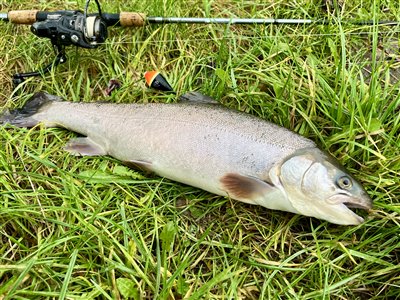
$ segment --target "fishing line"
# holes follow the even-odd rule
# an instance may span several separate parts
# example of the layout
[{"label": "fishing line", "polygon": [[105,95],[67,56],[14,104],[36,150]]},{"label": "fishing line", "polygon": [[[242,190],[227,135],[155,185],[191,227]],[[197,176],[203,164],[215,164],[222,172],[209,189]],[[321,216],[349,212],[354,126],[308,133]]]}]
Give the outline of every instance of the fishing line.
[{"label": "fishing line", "polygon": [[[198,41],[202,42],[224,40],[252,40],[275,39],[283,38],[287,37],[289,38],[322,37],[330,37],[339,36],[339,33],[313,33],[301,34],[297,33],[289,34],[262,35],[257,36],[243,35],[239,32],[232,31],[228,29],[231,36],[218,37],[210,38],[205,38],[171,39],[154,39],[151,41],[147,40],[125,41],[110,41],[108,40],[102,43],[98,45],[120,44],[131,44],[140,43],[138,44],[149,43],[155,44],[157,43],[182,41],[189,42],[196,42]],[[377,31],[369,30],[371,31],[353,32],[345,32],[340,34],[347,36],[365,36],[377,34],[382,36],[383,35],[395,35],[400,33],[400,26],[398,25],[395,27],[391,27],[391,30],[383,31]],[[357,31],[363,28],[354,28],[353,31]],[[382,27],[385,25],[375,25]],[[372,29],[374,27],[368,26]]]},{"label": "fishing line", "polygon": [[[126,41],[107,41],[103,43],[99,43],[99,45],[127,44],[139,44],[150,43],[154,45],[159,44],[166,42],[176,42],[177,40],[181,41],[190,42],[196,42],[200,41],[205,42],[209,41],[232,40],[250,40],[277,39],[287,37],[291,38],[302,37],[328,37],[337,36],[340,34],[334,33],[323,33],[319,34],[296,34],[274,35],[259,36],[257,37],[240,35],[239,37],[220,37],[210,38],[188,39],[166,39],[168,40],[163,39],[148,41],[150,40]],[[342,33],[343,35],[348,36],[357,36],[355,35],[363,36],[376,34],[380,35],[385,33],[389,34],[393,34],[400,33],[400,29],[388,32],[354,32]]]}]

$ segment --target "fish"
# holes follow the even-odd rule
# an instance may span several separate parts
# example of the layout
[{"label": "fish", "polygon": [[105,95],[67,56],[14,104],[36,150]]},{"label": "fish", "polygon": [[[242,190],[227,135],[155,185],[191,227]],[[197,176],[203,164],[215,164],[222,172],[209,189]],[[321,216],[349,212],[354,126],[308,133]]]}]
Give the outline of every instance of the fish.
[{"label": "fish", "polygon": [[173,103],[137,103],[125,104],[89,102],[70,102],[56,96],[41,92],[33,96],[22,108],[3,112],[0,116],[0,125],[10,124],[19,127],[33,127],[41,123],[46,127],[61,127],[82,135],[68,141],[63,149],[74,155],[81,156],[101,156],[108,155],[117,159],[129,166],[153,172],[159,176],[202,189],[211,193],[254,205],[260,205],[268,209],[277,210],[316,218],[340,225],[359,225],[365,220],[351,209],[358,208],[368,211],[372,208],[372,201],[362,185],[340,165],[334,157],[318,148],[315,142],[290,130],[250,114],[228,108],[209,97],[198,92],[190,92],[180,97],[180,101]]}]

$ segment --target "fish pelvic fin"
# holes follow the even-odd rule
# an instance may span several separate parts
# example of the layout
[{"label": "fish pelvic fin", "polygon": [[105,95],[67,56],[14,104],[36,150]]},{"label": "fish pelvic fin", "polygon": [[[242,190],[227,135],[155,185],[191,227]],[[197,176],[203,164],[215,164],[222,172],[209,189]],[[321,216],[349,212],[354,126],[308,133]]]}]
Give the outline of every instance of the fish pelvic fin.
[{"label": "fish pelvic fin", "polygon": [[37,125],[41,120],[35,119],[34,116],[35,115],[42,110],[45,106],[54,101],[62,101],[62,98],[56,96],[41,92],[36,94],[29,100],[25,104],[22,108],[17,109],[3,112],[0,116],[0,125],[10,124],[19,127],[33,127]]},{"label": "fish pelvic fin", "polygon": [[77,137],[79,138],[74,138],[70,140],[69,141],[63,149],[69,152],[73,155],[80,156],[97,156],[106,155],[107,151],[101,146],[90,139],[91,138],[85,137]]}]

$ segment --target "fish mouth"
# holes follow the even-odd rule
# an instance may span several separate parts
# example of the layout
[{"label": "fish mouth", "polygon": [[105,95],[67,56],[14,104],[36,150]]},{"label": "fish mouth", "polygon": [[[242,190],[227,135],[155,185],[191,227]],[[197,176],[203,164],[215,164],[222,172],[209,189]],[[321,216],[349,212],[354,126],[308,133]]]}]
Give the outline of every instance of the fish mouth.
[{"label": "fish mouth", "polygon": [[344,205],[350,209],[361,209],[367,211],[368,211],[372,208],[372,204],[357,203],[349,202],[343,202]]},{"label": "fish mouth", "polygon": [[366,194],[359,197],[351,196],[344,194],[339,194],[329,198],[329,202],[335,207],[336,213],[339,217],[340,214],[340,220],[338,220],[337,224],[346,225],[356,225],[361,224],[365,219],[356,213],[360,212],[357,210],[363,210],[368,212],[372,207],[372,200]]}]

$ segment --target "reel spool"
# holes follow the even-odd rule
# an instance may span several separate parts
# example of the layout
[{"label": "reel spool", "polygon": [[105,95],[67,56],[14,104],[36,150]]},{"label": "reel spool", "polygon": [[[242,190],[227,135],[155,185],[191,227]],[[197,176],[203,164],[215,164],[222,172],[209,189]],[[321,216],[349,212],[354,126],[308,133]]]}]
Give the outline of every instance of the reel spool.
[{"label": "reel spool", "polygon": [[105,39],[106,34],[104,31],[104,26],[103,28],[101,21],[102,23],[101,17],[97,16],[90,16],[86,18],[86,25],[84,29],[85,36],[87,39],[91,44],[95,43],[96,45],[99,41],[103,42]]},{"label": "reel spool", "polygon": [[88,9],[90,1],[91,0],[87,0],[85,5],[84,16],[83,14],[84,20],[84,27],[83,29],[84,35],[87,39],[88,44],[95,46],[99,43],[101,43],[105,41],[107,37],[107,25],[103,19],[100,3],[96,0],[95,0],[97,7],[98,11],[98,15],[88,16]]}]

